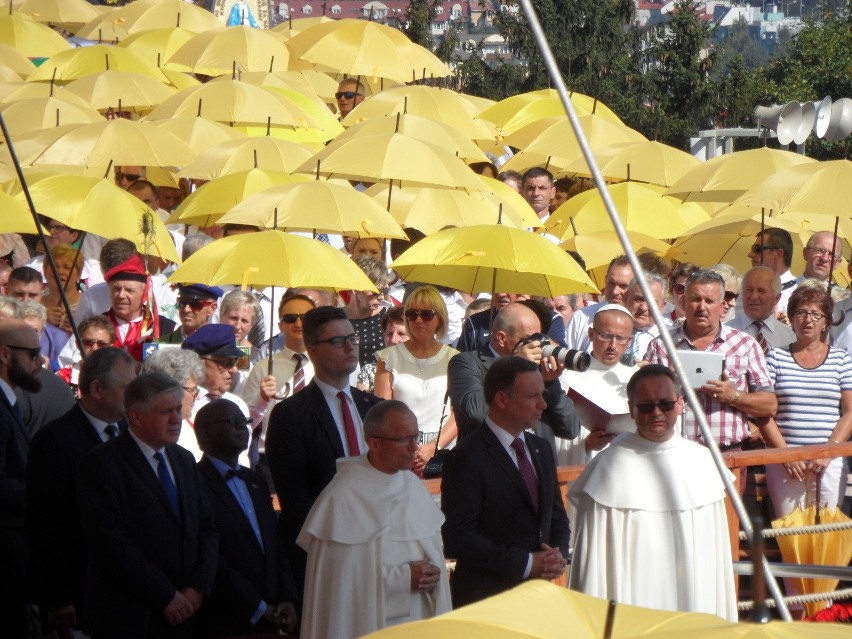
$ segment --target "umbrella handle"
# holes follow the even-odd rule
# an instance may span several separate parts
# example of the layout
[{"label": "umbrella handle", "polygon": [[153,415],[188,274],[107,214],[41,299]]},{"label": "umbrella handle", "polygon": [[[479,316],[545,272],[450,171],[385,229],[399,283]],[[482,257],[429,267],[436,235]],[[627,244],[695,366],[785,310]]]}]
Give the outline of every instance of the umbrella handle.
[{"label": "umbrella handle", "polygon": [[820,526],[821,522],[821,514],[820,510],[821,506],[820,504],[821,500],[821,482],[823,471],[819,471],[821,472],[816,473],[816,505],[815,524]]}]

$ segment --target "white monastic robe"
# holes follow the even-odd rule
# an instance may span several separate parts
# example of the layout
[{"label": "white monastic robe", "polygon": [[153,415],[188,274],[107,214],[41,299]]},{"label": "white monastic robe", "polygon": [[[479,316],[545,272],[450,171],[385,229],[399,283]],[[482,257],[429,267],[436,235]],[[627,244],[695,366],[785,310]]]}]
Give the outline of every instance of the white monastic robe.
[{"label": "white monastic robe", "polygon": [[[444,517],[421,481],[409,470],[388,474],[374,469],[365,456],[339,459],[335,477],[319,496],[309,514],[297,540],[308,555],[301,639],[344,639],[358,637],[389,626],[430,617],[451,610],[451,601],[440,532]],[[409,562],[426,559],[443,571],[438,584],[431,593],[411,592]]]},{"label": "white monastic robe", "polygon": [[724,503],[724,485],[707,448],[675,436],[663,443],[650,442],[636,434],[624,433],[592,460],[569,491],[569,500],[577,512],[574,551],[569,582],[570,587],[590,595],[627,604],[672,611],[691,611],[715,614],[731,621],[738,620],[728,528]]}]

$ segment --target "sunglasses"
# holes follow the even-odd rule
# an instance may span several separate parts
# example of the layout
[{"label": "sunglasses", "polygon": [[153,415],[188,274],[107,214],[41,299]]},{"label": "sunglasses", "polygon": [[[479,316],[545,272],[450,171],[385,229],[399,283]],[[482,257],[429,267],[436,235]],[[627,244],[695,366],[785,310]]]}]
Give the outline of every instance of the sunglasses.
[{"label": "sunglasses", "polygon": [[761,253],[767,250],[776,250],[780,248],[776,246],[767,245],[753,244],[750,250],[754,253]]},{"label": "sunglasses", "polygon": [[225,370],[229,370],[236,367],[238,363],[240,358],[232,357],[223,358],[211,357],[202,357],[202,359],[209,361],[217,365],[221,369]]},{"label": "sunglasses", "polygon": [[185,297],[177,297],[178,308],[181,309],[188,306],[192,312],[197,312],[215,303],[213,301],[197,298]]},{"label": "sunglasses", "polygon": [[419,317],[425,322],[429,322],[436,316],[436,312],[434,310],[426,309],[410,309],[404,312],[405,317],[409,322],[413,322]]},{"label": "sunglasses", "polygon": [[82,341],[83,346],[90,349],[97,348],[97,349],[112,346],[112,342],[103,341],[101,340],[84,338]]},{"label": "sunglasses", "polygon": [[685,292],[686,288],[685,284],[681,283],[678,283],[673,285],[672,290],[673,293],[679,295],[683,295]]},{"label": "sunglasses", "polygon": [[13,345],[5,345],[9,348],[27,353],[27,354],[33,362],[37,361],[41,354],[41,346],[33,347],[25,347]]},{"label": "sunglasses", "polygon": [[347,91],[343,92],[335,92],[335,98],[339,100],[342,98],[353,99],[356,95],[360,95],[356,92]]},{"label": "sunglasses", "polygon": [[359,336],[353,333],[353,334],[341,336],[337,336],[324,340],[320,340],[313,343],[314,345],[327,343],[336,348],[343,348],[347,342],[354,346],[359,344],[360,340]]},{"label": "sunglasses", "polygon": [[669,412],[673,410],[677,404],[677,400],[661,400],[657,402],[642,402],[634,405],[636,409],[639,413],[648,414],[653,413],[656,408],[658,408],[663,412]]},{"label": "sunglasses", "polygon": [[298,321],[304,321],[305,315],[306,314],[286,313],[281,315],[281,321],[287,324],[292,324]]},{"label": "sunglasses", "polygon": [[729,304],[734,303],[737,299],[739,294],[730,291],[726,291],[724,295],[724,301]]},{"label": "sunglasses", "polygon": [[115,174],[118,181],[126,180],[132,182],[140,180],[143,176],[138,174],[122,173],[120,172]]}]

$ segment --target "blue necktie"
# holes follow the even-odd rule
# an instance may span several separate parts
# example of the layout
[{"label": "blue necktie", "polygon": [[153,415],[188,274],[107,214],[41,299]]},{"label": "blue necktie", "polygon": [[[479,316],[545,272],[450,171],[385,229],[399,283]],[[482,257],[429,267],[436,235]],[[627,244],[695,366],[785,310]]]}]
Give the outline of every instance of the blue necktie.
[{"label": "blue necktie", "polygon": [[167,498],[175,513],[179,516],[178,496],[176,487],[171,477],[162,452],[157,452],[154,456],[158,463],[157,472],[158,478]]},{"label": "blue necktie", "polygon": [[114,424],[110,424],[105,427],[104,432],[109,440],[113,439],[118,436],[118,427]]},{"label": "blue necktie", "polygon": [[25,427],[25,424],[22,410],[19,402],[16,401],[12,406],[12,410],[18,420],[20,425]]}]

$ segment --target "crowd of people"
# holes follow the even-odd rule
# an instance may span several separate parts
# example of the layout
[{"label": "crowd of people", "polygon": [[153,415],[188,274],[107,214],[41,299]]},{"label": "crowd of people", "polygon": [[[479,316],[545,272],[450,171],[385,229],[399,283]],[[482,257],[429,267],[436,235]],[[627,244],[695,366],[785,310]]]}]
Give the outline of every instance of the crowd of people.
[{"label": "crowd of people", "polygon": [[[722,374],[695,387],[713,439],[724,450],[846,442],[852,434],[852,317],[848,291],[829,284],[841,246],[830,232],[813,233],[804,249],[804,273],[790,273],[794,244],[786,231],[769,227],[756,236],[745,274],[723,264],[706,269],[685,263],[672,268],[653,253],[639,256],[652,298],[646,297],[626,256],[611,261],[601,296],[538,298],[505,291],[476,298],[462,291],[401,280],[386,264],[423,236],[411,228],[408,241],[322,237],[350,255],[378,291],[330,292],[299,287],[280,292],[166,280],[170,266],[141,253],[131,240],[97,238],[45,218],[46,245],[13,235],[1,236],[0,327],[0,564],[5,575],[0,610],[6,637],[79,630],[92,637],[228,637],[284,631],[319,638],[355,637],[386,626],[428,617],[506,590],[528,579],[558,579],[571,561],[570,586],[604,598],[664,609],[702,611],[737,619],[721,481],[662,343],[660,331],[669,331],[678,349],[723,354]],[[771,499],[779,516],[813,500],[817,482],[822,503],[841,507],[847,494],[847,461],[838,457],[768,467]],[[478,168],[517,188],[541,221],[580,188],[537,167],[520,176],[485,163]],[[146,181],[146,167],[116,167],[115,183],[142,199],[164,219],[182,196]],[[250,226],[171,230],[184,260],[217,238],[256,231]],[[570,493],[567,513],[556,478],[556,466],[589,463]],[[549,343],[589,354],[588,370],[575,370],[543,349]],[[363,100],[363,86],[347,79],[336,94],[342,115]],[[419,480],[430,463],[443,478],[440,509]],[[652,320],[655,306],[666,320],[662,328]],[[451,583],[445,559],[456,561]]]}]

